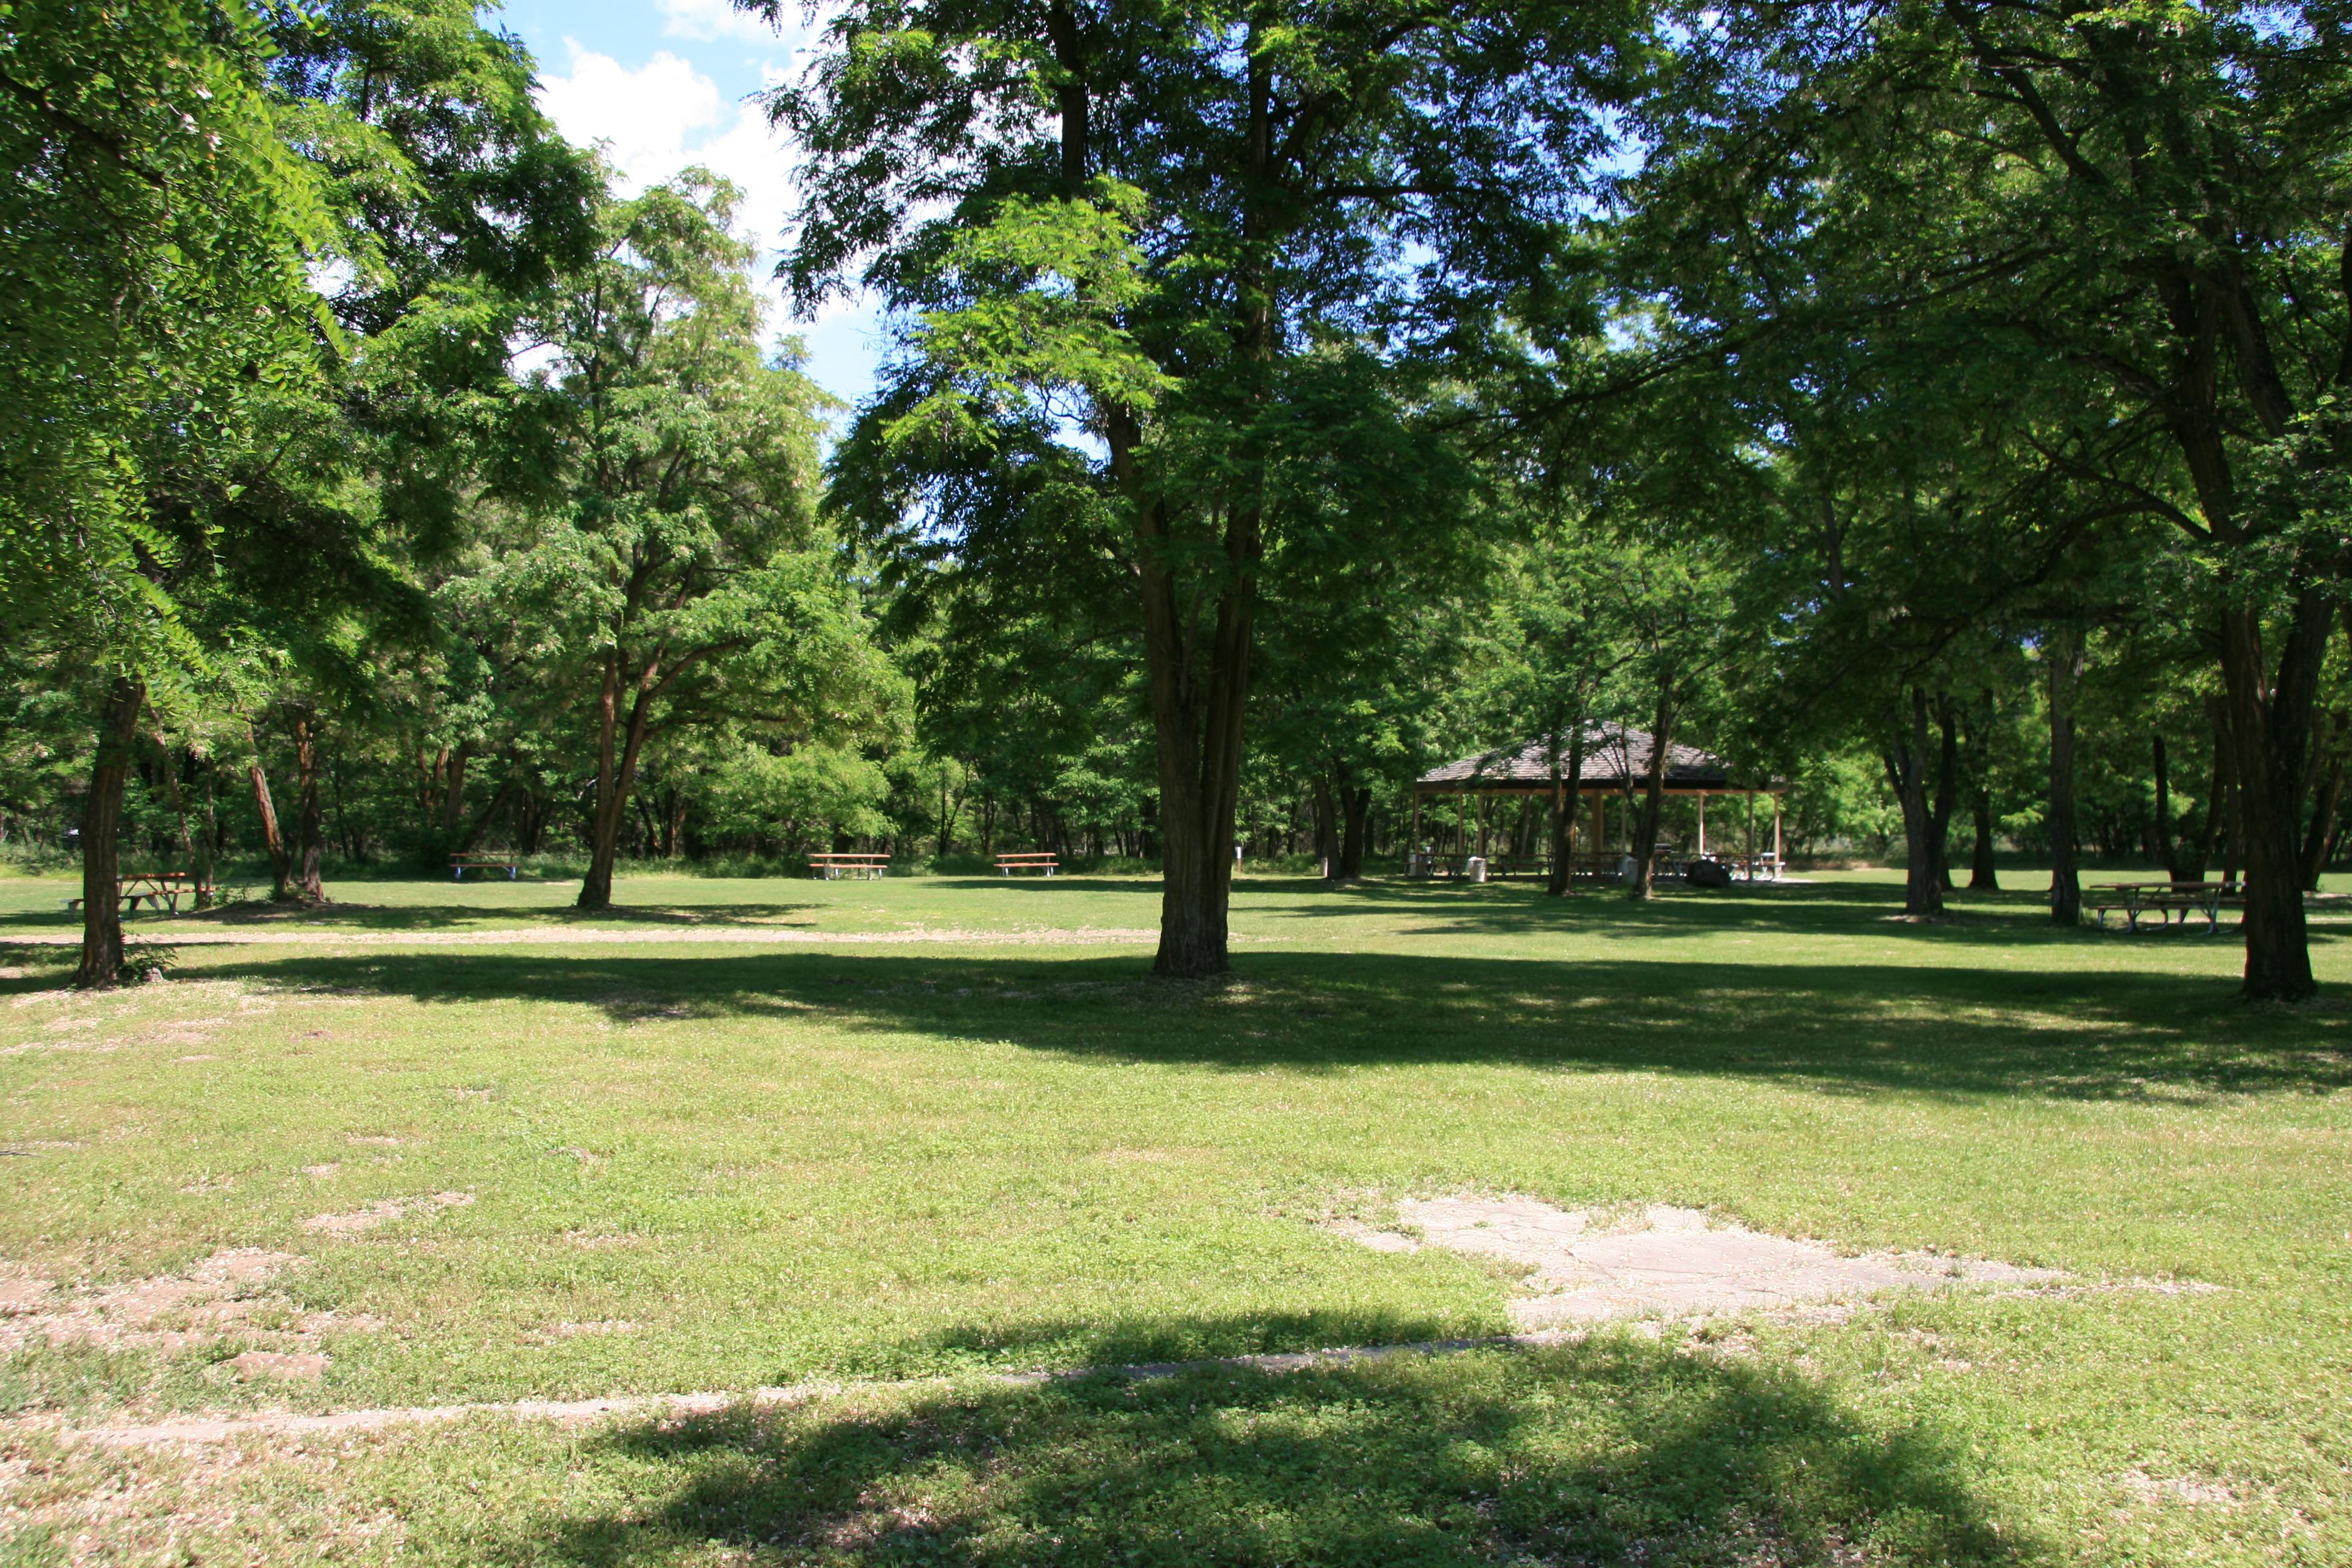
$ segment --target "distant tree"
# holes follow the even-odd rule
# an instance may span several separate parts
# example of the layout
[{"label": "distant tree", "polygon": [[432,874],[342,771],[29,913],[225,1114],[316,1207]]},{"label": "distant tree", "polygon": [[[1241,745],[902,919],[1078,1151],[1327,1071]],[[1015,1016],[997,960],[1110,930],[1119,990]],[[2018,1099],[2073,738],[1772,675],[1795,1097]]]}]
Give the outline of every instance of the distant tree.
[{"label": "distant tree", "polygon": [[729,232],[739,193],[695,170],[671,184],[600,206],[597,250],[584,266],[561,279],[533,324],[552,359],[520,404],[517,448],[541,450],[546,479],[528,500],[524,548],[502,565],[503,599],[548,628],[541,664],[589,707],[595,785],[581,908],[608,908],[627,807],[648,741],[682,724],[763,722],[782,731],[822,732],[865,722],[894,679],[866,637],[863,611],[820,546],[814,521],[822,394],[795,370],[763,359],[759,306],[747,272],[752,250]]},{"label": "distant tree", "polygon": [[[908,518],[976,540],[1013,510],[967,487],[1049,483],[1087,498],[1045,514],[1086,563],[1115,563],[1139,632],[1156,744],[1163,884],[1159,973],[1202,977],[1227,968],[1226,899],[1262,594],[1293,532],[1328,526],[1328,509],[1295,507],[1290,476],[1368,432],[1397,395],[1375,372],[1456,319],[1481,280],[1523,270],[1574,202],[1576,174],[1601,135],[1586,90],[1632,23],[1612,7],[1267,5],[1164,10],[877,0],[838,13],[812,79],[772,97],[775,115],[805,150],[804,193],[783,272],[804,307],[858,276],[917,325],[845,459],[898,467]],[[743,10],[780,19],[782,0],[738,0]],[[1391,418],[1390,444],[1402,454],[1408,426]],[[1351,510],[1353,529],[1378,526],[1377,512]]]}]

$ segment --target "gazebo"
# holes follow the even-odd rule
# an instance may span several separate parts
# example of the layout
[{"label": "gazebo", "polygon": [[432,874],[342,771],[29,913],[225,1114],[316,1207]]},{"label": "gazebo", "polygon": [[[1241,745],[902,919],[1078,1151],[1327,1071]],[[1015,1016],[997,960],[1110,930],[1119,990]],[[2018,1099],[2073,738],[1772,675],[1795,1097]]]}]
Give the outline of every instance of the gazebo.
[{"label": "gazebo", "polygon": [[[1781,863],[1783,781],[1741,781],[1725,760],[1694,746],[1672,744],[1661,783],[1664,795],[1692,798],[1696,804],[1696,842],[1689,858],[1723,860],[1748,876],[1777,876]],[[1440,868],[1440,856],[1422,850],[1421,822],[1424,799],[1476,799],[1477,858],[1506,876],[1524,860],[1544,861],[1545,857],[1512,857],[1498,864],[1489,856],[1489,805],[1498,799],[1521,801],[1566,794],[1566,779],[1555,785],[1548,746],[1538,740],[1512,752],[1499,751],[1450,762],[1421,776],[1414,784],[1407,866],[1408,874],[1428,875]],[[1591,799],[1591,847],[1578,856],[1578,870],[1599,874],[1624,852],[1608,853],[1611,799],[1624,802],[1618,817],[1630,850],[1632,813],[1646,787],[1654,743],[1652,734],[1621,725],[1601,724],[1587,729],[1576,788]],[[1740,796],[1745,804],[1743,847],[1730,855],[1709,851],[1706,801],[1720,795]],[[1452,870],[1458,874],[1470,858],[1468,813],[1456,809]],[[1770,799],[1770,846],[1768,852],[1758,848],[1757,797]],[[1563,773],[1569,762],[1565,742],[1559,753]]]}]

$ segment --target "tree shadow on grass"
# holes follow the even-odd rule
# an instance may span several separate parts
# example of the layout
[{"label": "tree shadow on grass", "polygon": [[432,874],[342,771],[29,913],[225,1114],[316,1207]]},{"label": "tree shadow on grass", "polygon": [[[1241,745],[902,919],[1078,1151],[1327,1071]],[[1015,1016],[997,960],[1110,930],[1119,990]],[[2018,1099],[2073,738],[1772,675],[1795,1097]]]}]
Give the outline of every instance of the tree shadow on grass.
[{"label": "tree shadow on grass", "polygon": [[2021,1558],[2014,1534],[1996,1529],[1959,1449],[1921,1426],[1875,1430],[1821,1386],[1786,1371],[1615,1337],[1556,1350],[1396,1357],[1279,1373],[1221,1365],[1139,1379],[1111,1373],[1020,1386],[878,1392],[797,1408],[746,1409],[623,1428],[588,1445],[580,1461],[630,1478],[629,1502],[600,1515],[522,1524],[486,1557],[621,1568],[718,1544],[814,1563],[1422,1565],[1441,1568],[1507,1563],[2007,1564]]},{"label": "tree shadow on grass", "polygon": [[1681,960],[1548,961],[1377,953],[1253,952],[1245,979],[1226,984],[1171,984],[1144,977],[1133,955],[939,952],[582,953],[449,950],[351,954],[280,953],[219,963],[193,948],[206,974],[346,994],[402,995],[436,1005],[509,998],[595,1009],[614,1022],[691,1029],[710,1019],[762,1016],[1020,1047],[1078,1058],[1320,1073],[1378,1066],[1491,1064],[1560,1072],[1654,1070],[1795,1081],[1829,1091],[2188,1099],[2217,1092],[2326,1092],[2352,1086],[2352,1015],[2241,1007],[2208,977],[2127,972],[2043,972],[1885,963],[1832,968]]}]

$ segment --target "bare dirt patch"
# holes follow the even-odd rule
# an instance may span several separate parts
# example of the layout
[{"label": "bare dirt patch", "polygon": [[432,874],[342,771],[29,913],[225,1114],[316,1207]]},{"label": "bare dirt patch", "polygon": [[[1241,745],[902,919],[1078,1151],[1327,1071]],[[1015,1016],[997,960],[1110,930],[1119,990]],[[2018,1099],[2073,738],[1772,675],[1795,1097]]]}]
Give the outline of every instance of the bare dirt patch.
[{"label": "bare dirt patch", "polygon": [[312,1215],[304,1222],[304,1228],[334,1238],[358,1235],[410,1215],[433,1213],[444,1209],[469,1205],[476,1200],[469,1193],[442,1192],[415,1198],[378,1200],[357,1210]]},{"label": "bare dirt patch", "polygon": [[248,1248],[218,1251],[181,1275],[163,1275],[104,1288],[69,1288],[20,1274],[0,1279],[0,1352],[12,1352],[33,1343],[182,1350],[213,1342],[229,1331],[244,1331],[249,1320],[263,1307],[264,1288],[278,1275],[303,1260],[292,1255]]},{"label": "bare dirt patch", "polygon": [[255,1351],[240,1353],[228,1363],[241,1378],[270,1377],[300,1381],[316,1381],[321,1377],[330,1359],[321,1352],[293,1352]]},{"label": "bare dirt patch", "polygon": [[1394,1224],[1378,1227],[1349,1219],[1329,1221],[1325,1227],[1376,1250],[1402,1253],[1436,1247],[1522,1268],[1528,1294],[1509,1304],[1513,1326],[1525,1331],[1645,1317],[1685,1318],[1817,1308],[1899,1290],[1936,1290],[1973,1284],[2034,1286],[2065,1279],[2062,1272],[1934,1254],[1880,1252],[1844,1256],[1826,1245],[1712,1223],[1703,1211],[1657,1204],[1619,1217],[1600,1211],[1563,1209],[1533,1197],[1514,1194],[1402,1200]]}]

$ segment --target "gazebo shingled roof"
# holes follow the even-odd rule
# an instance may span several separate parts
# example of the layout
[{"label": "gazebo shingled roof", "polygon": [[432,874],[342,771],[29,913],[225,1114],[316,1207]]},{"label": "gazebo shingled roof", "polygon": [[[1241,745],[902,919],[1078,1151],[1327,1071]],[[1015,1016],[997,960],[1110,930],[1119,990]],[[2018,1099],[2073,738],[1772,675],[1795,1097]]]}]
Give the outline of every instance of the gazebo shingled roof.
[{"label": "gazebo shingled roof", "polygon": [[[1543,794],[1551,788],[1550,766],[1544,743],[1538,740],[1513,752],[1497,751],[1449,763],[1423,774],[1414,785],[1417,793]],[[1640,788],[1645,784],[1654,741],[1650,733],[1621,725],[1606,724],[1588,728],[1578,788],[1582,791]],[[1669,749],[1663,789],[1671,794],[1780,792],[1784,784],[1735,782],[1728,763],[1717,756],[1689,745],[1673,744]]]}]

